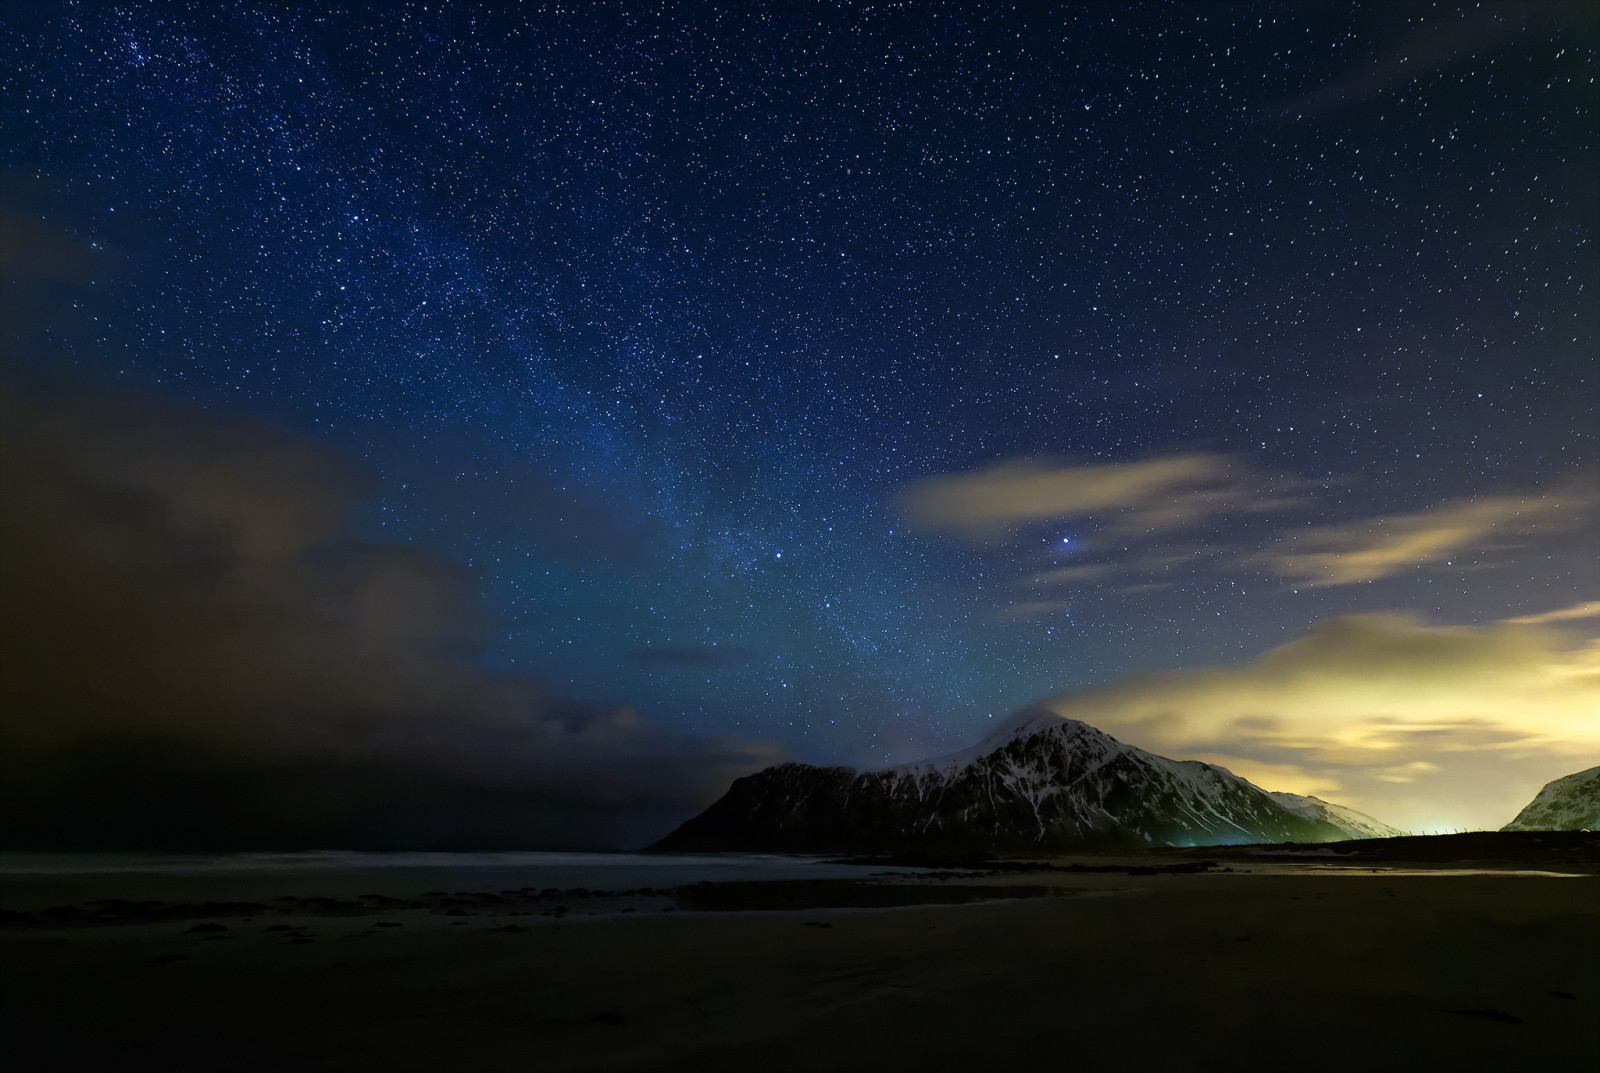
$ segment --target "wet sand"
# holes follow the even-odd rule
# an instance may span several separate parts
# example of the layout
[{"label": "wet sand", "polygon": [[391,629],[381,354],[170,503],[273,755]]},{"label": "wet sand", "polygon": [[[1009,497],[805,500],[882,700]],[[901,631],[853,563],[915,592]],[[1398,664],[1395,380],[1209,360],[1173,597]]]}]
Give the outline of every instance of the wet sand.
[{"label": "wet sand", "polygon": [[625,1070],[977,1070],[1069,1067],[1076,1070],[1507,1070],[1586,1064],[1600,1048],[1600,879],[1503,875],[1127,874],[1050,872],[921,881],[976,889],[1036,885],[1058,896],[936,907],[780,912],[590,912],[581,906],[558,918],[501,905],[453,918],[429,909],[338,915],[307,913],[87,927],[18,927],[0,933],[5,1017],[0,1055],[35,1069],[450,1071]]}]

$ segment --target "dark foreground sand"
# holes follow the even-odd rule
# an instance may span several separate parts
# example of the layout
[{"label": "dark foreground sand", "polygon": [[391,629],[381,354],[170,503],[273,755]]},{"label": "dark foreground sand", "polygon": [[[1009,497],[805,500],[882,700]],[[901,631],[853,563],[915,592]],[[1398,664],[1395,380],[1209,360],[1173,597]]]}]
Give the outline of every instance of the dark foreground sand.
[{"label": "dark foreground sand", "polygon": [[1600,1051],[1600,879],[1516,876],[1074,875],[1054,874],[946,882],[1051,885],[1081,894],[989,904],[864,911],[443,919],[423,914],[291,920],[316,941],[290,941],[284,920],[226,921],[227,931],[190,933],[191,922],[48,930],[35,927],[4,932],[4,1051],[14,1069],[475,1071],[610,1070],[1144,1070],[1453,1071],[1587,1068]]}]

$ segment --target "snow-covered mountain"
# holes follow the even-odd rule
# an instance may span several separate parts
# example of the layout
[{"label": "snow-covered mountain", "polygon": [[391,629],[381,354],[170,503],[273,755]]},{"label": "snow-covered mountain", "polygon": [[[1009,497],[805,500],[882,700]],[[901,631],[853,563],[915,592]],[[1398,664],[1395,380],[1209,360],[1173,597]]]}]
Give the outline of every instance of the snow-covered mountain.
[{"label": "snow-covered mountain", "polygon": [[1600,765],[1554,780],[1546,785],[1512,822],[1503,827],[1504,831],[1557,830],[1600,830]]},{"label": "snow-covered mountain", "polygon": [[1345,838],[1356,839],[1398,837],[1406,833],[1349,807],[1325,801],[1315,797],[1282,792],[1269,792],[1270,796],[1281,804],[1300,815],[1329,823],[1343,830]]},{"label": "snow-covered mountain", "polygon": [[1194,761],[1174,761],[1119,742],[1095,728],[1042,709],[1025,710],[971,750],[929,761],[874,771],[785,763],[737,780],[722,798],[651,848],[660,850],[782,852],[876,852],[918,849],[1032,851],[1340,840],[1349,836],[1340,822],[1294,809],[1223,768]]}]

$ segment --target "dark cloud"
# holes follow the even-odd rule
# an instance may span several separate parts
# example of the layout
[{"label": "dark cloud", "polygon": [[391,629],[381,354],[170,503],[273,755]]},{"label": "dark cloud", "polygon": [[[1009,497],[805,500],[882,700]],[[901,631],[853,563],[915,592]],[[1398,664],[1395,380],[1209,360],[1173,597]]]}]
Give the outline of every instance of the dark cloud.
[{"label": "dark cloud", "polygon": [[637,663],[692,668],[711,668],[724,667],[746,662],[756,655],[753,649],[737,646],[709,645],[688,645],[684,646],[656,646],[631,650],[627,655],[630,660]]},{"label": "dark cloud", "polygon": [[530,678],[486,674],[476,664],[480,635],[465,574],[454,566],[408,548],[365,544],[349,537],[344,515],[365,484],[338,453],[251,421],[222,419],[162,401],[0,384],[0,590],[6,673],[0,681],[1,737],[9,760],[0,803],[7,845],[41,848],[462,847],[622,847],[648,841],[722,791],[730,780],[774,759],[763,747],[667,732],[622,707],[552,696]]},{"label": "dark cloud", "polygon": [[10,283],[34,281],[81,284],[89,281],[96,263],[89,247],[57,232],[34,218],[12,209],[0,207],[0,278]]}]

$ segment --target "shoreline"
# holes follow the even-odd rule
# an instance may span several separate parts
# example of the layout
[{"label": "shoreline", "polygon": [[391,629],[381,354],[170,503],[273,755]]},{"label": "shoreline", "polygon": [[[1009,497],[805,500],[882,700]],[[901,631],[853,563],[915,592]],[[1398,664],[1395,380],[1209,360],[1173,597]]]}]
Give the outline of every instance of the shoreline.
[{"label": "shoreline", "polygon": [[[1600,1001],[1600,877],[1441,873],[1333,875],[1274,860],[1270,871],[1039,871],[887,877],[880,885],[972,892],[966,905],[595,913],[571,904],[565,916],[517,915],[493,905],[454,918],[423,908],[349,915],[219,919],[217,932],[188,921],[0,931],[6,963],[2,1054],[44,1068],[149,1066],[180,1070],[499,1073],[503,1070],[1030,1070],[1067,1059],[1083,1069],[1280,1070],[1289,1052],[1300,1070],[1535,1068],[1591,1054]],[[1054,894],[995,901],[985,895],[1024,886]]]}]

